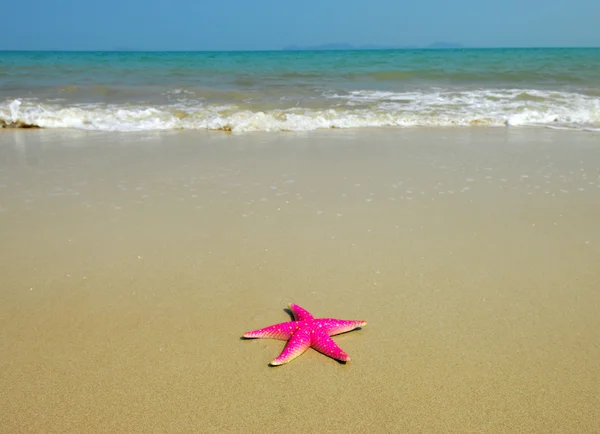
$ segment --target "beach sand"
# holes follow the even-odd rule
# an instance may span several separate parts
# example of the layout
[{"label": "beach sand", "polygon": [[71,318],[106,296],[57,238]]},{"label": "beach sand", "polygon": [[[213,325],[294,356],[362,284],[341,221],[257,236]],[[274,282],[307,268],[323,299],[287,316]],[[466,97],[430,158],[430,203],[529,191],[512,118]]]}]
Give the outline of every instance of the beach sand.
[{"label": "beach sand", "polygon": [[[206,132],[108,133],[47,130],[0,132],[0,425],[2,432],[441,432],[599,432],[600,416],[600,135],[591,133],[509,128],[328,131],[309,133],[262,133],[239,135]],[[333,338],[353,359],[343,365],[311,349],[291,363],[273,369],[267,366],[284,348],[281,340],[240,340],[242,333],[290,319],[284,310],[293,301],[320,317],[367,320],[367,327]]]}]

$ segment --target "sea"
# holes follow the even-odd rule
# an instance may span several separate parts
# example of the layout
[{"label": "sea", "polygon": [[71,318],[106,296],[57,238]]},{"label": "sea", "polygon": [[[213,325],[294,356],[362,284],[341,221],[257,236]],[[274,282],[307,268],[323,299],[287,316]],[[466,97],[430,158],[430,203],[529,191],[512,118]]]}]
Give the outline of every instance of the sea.
[{"label": "sea", "polygon": [[538,49],[423,49],[408,50],[204,52],[24,52],[10,51],[0,52],[0,126],[17,128],[37,127],[107,131],[214,130],[237,132],[266,131],[308,131],[317,129],[479,127],[551,128],[600,131],[600,48],[542,48]]}]

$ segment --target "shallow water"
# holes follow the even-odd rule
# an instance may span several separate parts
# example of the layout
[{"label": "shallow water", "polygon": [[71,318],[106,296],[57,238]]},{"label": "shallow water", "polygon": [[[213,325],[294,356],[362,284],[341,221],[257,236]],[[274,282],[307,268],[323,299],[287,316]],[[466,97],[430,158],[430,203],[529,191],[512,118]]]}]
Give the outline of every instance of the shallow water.
[{"label": "shallow water", "polygon": [[600,49],[462,49],[458,50],[418,50],[269,52],[0,52],[0,124],[115,131],[182,129],[203,129],[241,131],[303,131],[323,128],[481,126],[536,126],[594,130],[600,127]]}]

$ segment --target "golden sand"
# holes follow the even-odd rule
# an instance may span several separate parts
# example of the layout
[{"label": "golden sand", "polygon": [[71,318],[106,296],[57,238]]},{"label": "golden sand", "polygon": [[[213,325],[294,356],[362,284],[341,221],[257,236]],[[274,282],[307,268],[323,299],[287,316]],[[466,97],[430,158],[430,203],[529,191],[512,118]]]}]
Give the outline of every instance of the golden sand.
[{"label": "golden sand", "polygon": [[[143,133],[122,134],[49,131],[5,131],[0,137],[0,425],[2,432],[452,432],[597,432],[600,422],[600,143],[597,133],[501,129],[338,131],[304,134]],[[334,338],[353,360],[344,366],[312,350],[287,365],[273,369],[266,366],[284,347],[280,340],[239,340],[243,332],[290,319],[283,310],[292,301],[319,316],[368,320],[366,328]]]}]

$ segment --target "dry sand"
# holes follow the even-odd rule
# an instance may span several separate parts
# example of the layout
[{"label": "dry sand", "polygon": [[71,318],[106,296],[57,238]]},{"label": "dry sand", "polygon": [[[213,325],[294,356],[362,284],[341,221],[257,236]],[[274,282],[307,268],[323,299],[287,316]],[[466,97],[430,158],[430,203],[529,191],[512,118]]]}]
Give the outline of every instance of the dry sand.
[{"label": "dry sand", "polygon": [[[334,131],[306,134],[133,133],[129,134],[58,131],[5,131],[0,134],[0,425],[2,432],[407,432],[599,432],[600,420],[600,135],[591,133],[502,128],[488,129]],[[320,316],[368,320],[366,328],[334,338],[353,360],[344,366],[312,350],[285,366],[268,368],[285,343],[272,340],[239,340],[243,332],[290,319],[283,310],[292,301]]]}]

